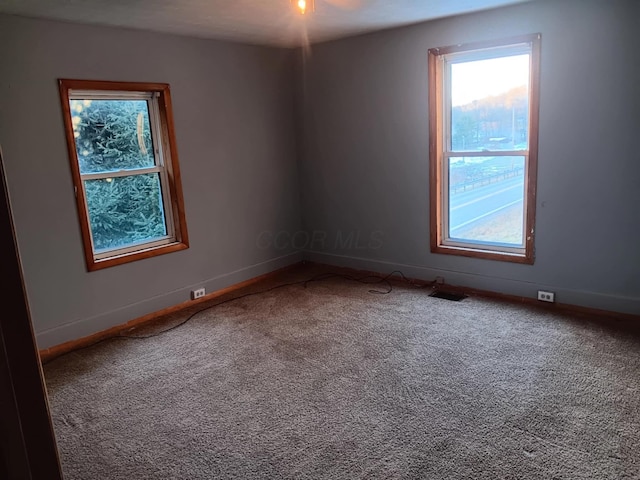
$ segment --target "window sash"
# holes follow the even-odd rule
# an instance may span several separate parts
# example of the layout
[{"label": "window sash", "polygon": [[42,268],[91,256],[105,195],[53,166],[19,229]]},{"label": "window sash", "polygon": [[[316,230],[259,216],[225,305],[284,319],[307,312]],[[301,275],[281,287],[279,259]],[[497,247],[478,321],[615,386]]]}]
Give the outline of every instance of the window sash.
[{"label": "window sash", "polygon": [[155,173],[161,173],[164,169],[158,166],[154,167],[143,168],[129,169],[125,169],[110,171],[104,171],[99,173],[81,174],[81,178],[83,181],[88,180],[97,180],[109,178],[115,178],[146,174]]},{"label": "window sash", "polygon": [[441,199],[442,211],[440,216],[441,222],[442,240],[442,244],[454,247],[467,248],[471,245],[478,249],[483,250],[499,252],[507,254],[522,255],[526,252],[526,218],[524,214],[527,210],[528,204],[527,181],[529,170],[529,155],[528,151],[516,151],[508,152],[498,151],[478,152],[486,156],[517,156],[524,157],[524,174],[523,209],[522,236],[522,246],[512,246],[495,242],[471,241],[459,241],[451,237],[450,233],[450,219],[449,198],[450,194],[449,175],[449,161],[451,157],[470,156],[465,152],[446,152],[442,157],[442,162],[440,166],[442,186],[441,191]]},{"label": "window sash", "polygon": [[528,155],[529,151],[528,149],[524,149],[520,150],[494,150],[478,151],[456,150],[447,150],[443,151],[443,156],[458,157],[474,157],[497,156],[523,156]]},{"label": "window sash", "polygon": [[[176,238],[171,195],[169,185],[168,173],[165,167],[165,158],[163,149],[160,142],[161,136],[161,122],[158,102],[159,94],[155,92],[125,91],[97,91],[77,89],[71,89],[69,93],[69,101],[76,100],[146,100],[149,116],[154,163],[154,167],[127,169],[80,174],[81,184],[84,198],[88,200],[85,181],[133,176],[154,173],[159,175],[160,187],[163,205],[163,212],[167,235],[150,241],[143,240],[120,247],[105,249],[96,249],[91,228],[89,228],[89,236],[94,260],[100,260],[156,247],[175,242]],[[90,220],[88,201],[84,201],[85,217]],[[78,162],[77,147],[76,152],[76,162]]]},{"label": "window sash", "polygon": [[[487,49],[464,51],[442,55],[440,59],[441,64],[440,67],[443,73],[442,108],[444,125],[443,132],[444,136],[442,145],[444,146],[444,153],[447,154],[455,152],[465,153],[465,156],[487,156],[492,150],[480,152],[470,152],[477,155],[467,155],[465,150],[453,150],[452,135],[452,71],[451,67],[453,64],[492,59],[525,54],[529,56],[529,75],[531,79],[533,72],[532,43],[525,44],[509,45]],[[527,132],[529,132],[527,139],[527,144],[530,140],[531,116],[529,115],[527,121]],[[530,80],[528,91],[529,108],[531,108],[531,87],[532,83]]]},{"label": "window sash", "polygon": [[[84,198],[88,198],[85,185],[85,180],[98,180],[102,179],[124,177],[154,173],[160,173],[160,187],[162,195],[163,207],[163,212],[167,235],[160,237],[154,237],[153,241],[145,240],[130,243],[123,247],[119,247],[104,249],[97,249],[94,242],[92,229],[89,229],[90,238],[93,255],[96,260],[99,260],[159,246],[175,242],[176,240],[175,230],[172,223],[172,216],[167,215],[170,211],[170,204],[166,204],[170,195],[165,194],[165,185],[162,179],[162,175],[166,173],[165,169],[156,168],[139,169],[131,171],[106,172],[103,174],[92,174],[82,175],[82,185]],[[84,205],[86,218],[91,219],[89,212],[89,202],[87,201]]]}]

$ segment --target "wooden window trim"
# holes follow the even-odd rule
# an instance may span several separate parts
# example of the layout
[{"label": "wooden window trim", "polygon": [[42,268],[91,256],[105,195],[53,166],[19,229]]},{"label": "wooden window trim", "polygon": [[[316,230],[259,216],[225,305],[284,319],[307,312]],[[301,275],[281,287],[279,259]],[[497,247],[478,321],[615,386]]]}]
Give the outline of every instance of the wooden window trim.
[{"label": "wooden window trim", "polygon": [[[430,245],[432,253],[445,254],[526,264],[533,264],[535,257],[534,244],[538,154],[540,67],[540,54],[541,34],[530,34],[501,40],[481,42],[429,49],[428,54],[429,143],[430,209]],[[529,151],[525,184],[526,192],[525,231],[524,254],[518,254],[486,250],[481,247],[462,247],[443,244],[442,199],[442,169],[444,150],[444,134],[443,75],[440,57],[446,54],[512,45],[521,43],[531,43],[530,97],[529,116]]]},{"label": "wooden window trim", "polygon": [[[171,97],[169,85],[164,83],[124,82],[66,79],[60,79],[59,84],[66,138],[76,199],[77,209],[81,229],[86,266],[89,271],[93,271],[143,259],[187,249],[189,245],[181,179],[175,135]],[[134,252],[119,254],[96,260],[92,245],[90,224],[87,212],[87,203],[82,186],[82,179],[76,149],[69,100],[71,90],[157,92],[160,118],[160,131],[163,148],[169,158],[167,164],[167,184],[171,201],[165,208],[170,208],[173,218],[175,241],[155,247],[142,248]]]}]

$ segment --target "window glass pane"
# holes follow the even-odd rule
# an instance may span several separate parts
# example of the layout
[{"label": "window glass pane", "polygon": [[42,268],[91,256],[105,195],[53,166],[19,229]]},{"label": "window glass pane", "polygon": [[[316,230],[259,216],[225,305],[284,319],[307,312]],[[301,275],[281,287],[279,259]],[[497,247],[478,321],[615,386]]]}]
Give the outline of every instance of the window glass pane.
[{"label": "window glass pane", "polygon": [[76,99],[69,100],[76,147],[81,174],[151,167],[155,165],[154,161],[147,100],[106,100]]},{"label": "window glass pane", "polygon": [[161,238],[167,235],[167,229],[165,221],[159,174],[154,173],[85,181],[85,188],[95,253],[99,253],[104,250],[124,247],[142,242],[146,242]]},{"label": "window glass pane", "polygon": [[529,75],[529,54],[454,63],[451,64],[451,151],[510,150],[528,150]]},{"label": "window glass pane", "polygon": [[449,195],[448,199],[449,211],[449,239],[475,243],[487,243],[515,247],[523,247],[523,221],[525,156],[489,156],[487,157],[450,157],[449,162]]}]

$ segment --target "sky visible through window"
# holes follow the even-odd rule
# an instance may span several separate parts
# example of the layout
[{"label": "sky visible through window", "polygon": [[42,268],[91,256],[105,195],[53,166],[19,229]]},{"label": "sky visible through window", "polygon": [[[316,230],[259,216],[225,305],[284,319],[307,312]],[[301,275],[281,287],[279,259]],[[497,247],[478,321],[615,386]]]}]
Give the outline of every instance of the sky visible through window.
[{"label": "sky visible through window", "polygon": [[452,64],[452,106],[459,106],[468,104],[474,101],[504,93],[516,87],[529,85],[529,54],[505,57]]}]

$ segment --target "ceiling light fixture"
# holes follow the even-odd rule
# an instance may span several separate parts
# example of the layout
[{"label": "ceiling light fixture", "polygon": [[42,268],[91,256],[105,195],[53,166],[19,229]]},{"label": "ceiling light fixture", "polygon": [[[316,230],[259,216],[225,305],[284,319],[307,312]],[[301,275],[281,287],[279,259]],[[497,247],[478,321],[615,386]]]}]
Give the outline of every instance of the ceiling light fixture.
[{"label": "ceiling light fixture", "polygon": [[291,1],[295,6],[299,13],[303,15],[308,11],[313,11],[314,9],[314,0],[291,0]]}]

